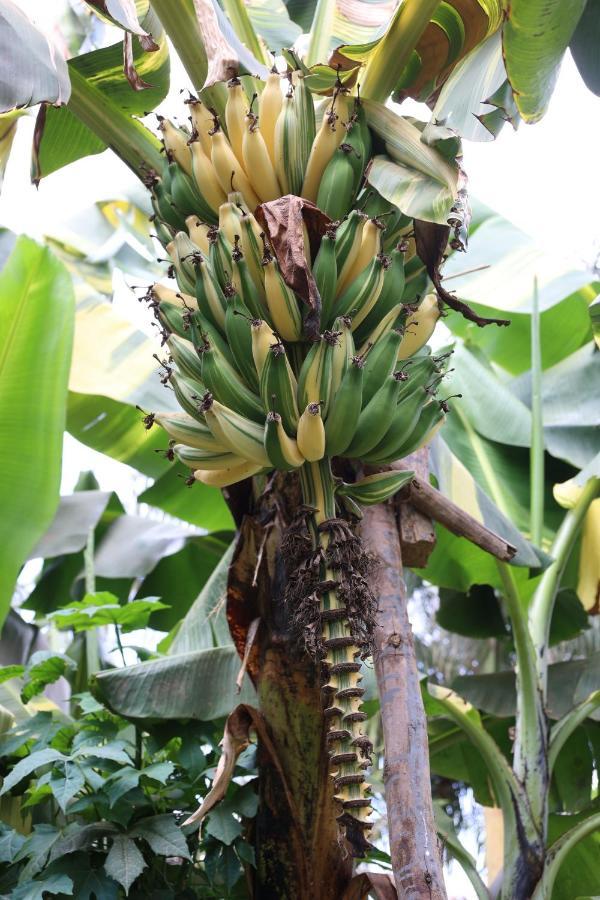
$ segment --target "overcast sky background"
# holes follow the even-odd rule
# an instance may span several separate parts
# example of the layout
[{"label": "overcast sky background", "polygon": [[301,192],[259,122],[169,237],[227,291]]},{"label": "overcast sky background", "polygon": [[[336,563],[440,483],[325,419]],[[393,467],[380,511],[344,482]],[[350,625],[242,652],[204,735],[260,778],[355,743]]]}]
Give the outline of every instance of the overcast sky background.
[{"label": "overcast sky background", "polygon": [[[522,125],[516,133],[507,125],[495,142],[464,144],[464,164],[469,180],[469,192],[529,233],[547,250],[569,256],[576,266],[592,266],[600,251],[598,149],[600,102],[585,88],[570,57],[566,56],[547,117],[535,126]],[[37,191],[29,182],[30,153],[33,117],[21,121],[0,199],[0,225],[41,240],[44,234],[69,237],[68,220],[101,199],[110,199],[140,191],[134,175],[109,152],[80,161],[42,181]],[[146,482],[129,469],[94,452],[67,437],[65,444],[63,492],[71,492],[80,469],[93,468],[103,490],[118,490],[130,511]],[[16,0],[18,4],[48,33],[64,8],[63,0]],[[173,64],[172,95],[161,107],[182,110],[178,90],[188,83],[177,63]],[[453,867],[451,890],[455,898],[470,898],[475,896],[457,868]],[[131,298],[119,298],[123,309],[139,316],[139,305]],[[419,115],[419,106],[412,103],[407,112]],[[474,835],[468,836],[469,849],[475,853]],[[427,118],[427,109],[420,107],[421,117]]]}]

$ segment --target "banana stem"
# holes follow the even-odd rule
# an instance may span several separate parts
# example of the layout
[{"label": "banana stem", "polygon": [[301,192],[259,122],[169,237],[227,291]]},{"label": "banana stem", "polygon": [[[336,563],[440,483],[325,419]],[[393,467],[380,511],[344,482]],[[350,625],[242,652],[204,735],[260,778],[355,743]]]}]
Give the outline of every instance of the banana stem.
[{"label": "banana stem", "polygon": [[329,726],[327,735],[335,796],[342,806],[342,812],[338,819],[348,838],[359,852],[366,847],[364,833],[371,826],[368,817],[371,811],[367,784],[364,779],[364,770],[369,766],[371,745],[361,726],[367,715],[360,710],[364,690],[358,686],[362,678],[361,671],[360,650],[352,636],[347,611],[337,589],[341,572],[330,566],[327,561],[330,536],[326,524],[335,517],[334,482],[328,457],[317,463],[306,463],[300,470],[300,478],[305,504],[313,509],[309,520],[314,550],[321,550],[321,561],[319,598],[323,644],[327,654],[323,660],[327,676],[324,690],[332,700],[325,712]]},{"label": "banana stem", "polygon": [[387,31],[368,60],[360,87],[361,96],[384,103],[395,88],[402,73],[408,63],[413,51],[439,5],[440,0],[405,0],[395,14]]},{"label": "banana stem", "polygon": [[157,138],[141,123],[109,101],[104,94],[71,65],[69,69],[72,90],[68,105],[69,110],[116,153],[133,171],[142,181],[149,168],[159,172],[163,169],[164,158],[161,154],[161,145]]}]

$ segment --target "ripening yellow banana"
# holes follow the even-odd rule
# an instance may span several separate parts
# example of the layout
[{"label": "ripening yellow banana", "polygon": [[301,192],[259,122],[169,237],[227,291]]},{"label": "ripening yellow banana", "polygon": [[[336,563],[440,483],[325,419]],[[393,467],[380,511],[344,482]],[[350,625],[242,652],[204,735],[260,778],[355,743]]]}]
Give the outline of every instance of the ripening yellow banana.
[{"label": "ripening yellow banana", "polygon": [[192,165],[190,149],[188,144],[189,136],[167,119],[161,118],[159,121],[159,128],[162,133],[165,148],[170,159],[174,160],[188,175],[192,175]]},{"label": "ripening yellow banana", "polygon": [[416,311],[407,318],[403,337],[398,352],[398,360],[406,360],[424,346],[432,335],[440,315],[439,302],[436,294],[432,293],[425,296]]},{"label": "ripening yellow banana", "polygon": [[320,183],[325,169],[346,133],[344,126],[349,117],[349,100],[344,92],[336,92],[332,100],[325,109],[321,126],[316,136],[310,153],[301,191],[301,196],[316,203]]},{"label": "ripening yellow banana", "polygon": [[249,210],[253,211],[260,203],[259,199],[255,193],[245,172],[220,128],[216,125],[211,137],[212,143],[211,158],[220,186],[226,194],[235,191],[241,192]]},{"label": "ripening yellow banana", "polygon": [[212,128],[214,123],[214,119],[213,115],[203,102],[195,98],[188,102],[193,129],[197,136],[206,155],[210,157],[211,148],[211,144],[209,132]]},{"label": "ripening yellow banana", "polygon": [[252,351],[254,363],[258,377],[260,378],[266,358],[272,345],[278,343],[278,338],[268,324],[268,323],[260,319],[254,319],[250,324],[252,340]]},{"label": "ripening yellow banana", "polygon": [[271,72],[267,78],[265,86],[259,98],[259,118],[262,136],[264,140],[273,166],[275,165],[275,129],[277,120],[283,104],[282,81],[281,76],[276,72]]},{"label": "ripening yellow banana", "polygon": [[190,239],[192,240],[205,256],[208,256],[209,250],[209,244],[208,233],[210,229],[209,225],[200,221],[197,216],[193,215],[186,218],[186,225]]},{"label": "ripening yellow banana", "polygon": [[348,285],[358,277],[381,251],[382,241],[382,225],[375,219],[370,219],[363,225],[360,247],[357,254],[349,254],[339,276],[336,289],[337,296],[341,295]]},{"label": "ripening yellow banana", "polygon": [[228,199],[226,202],[222,203],[219,209],[219,228],[223,233],[232,248],[236,245],[236,236],[241,236],[241,213],[235,203]]},{"label": "ripening yellow banana", "polygon": [[242,146],[244,130],[244,122],[246,113],[248,109],[248,100],[244,89],[239,78],[233,78],[227,83],[228,93],[225,110],[225,121],[230,145],[240,164],[243,166],[243,159]]},{"label": "ripening yellow banana", "polygon": [[246,462],[241,465],[217,470],[197,470],[193,473],[195,479],[207,485],[220,488],[228,486],[255,475],[262,470],[265,466],[250,462]]},{"label": "ripening yellow banana", "polygon": [[319,403],[309,403],[299,419],[296,438],[298,450],[307,461],[313,462],[324,458],[326,441],[324,425],[321,415],[321,408]]},{"label": "ripening yellow banana", "polygon": [[154,283],[151,288],[152,296],[159,302],[168,302],[183,308],[198,309],[197,299],[189,294],[178,291],[175,291],[159,283]]},{"label": "ripening yellow banana", "polygon": [[243,134],[242,147],[244,166],[254,189],[262,202],[267,202],[279,198],[282,193],[264,138],[258,126],[258,118],[249,112],[246,118],[246,126]]},{"label": "ripening yellow banana", "polygon": [[213,210],[213,211],[218,212],[220,204],[226,201],[226,195],[219,183],[211,158],[207,156],[200,141],[196,140],[190,144],[192,163],[192,175],[202,196]]}]

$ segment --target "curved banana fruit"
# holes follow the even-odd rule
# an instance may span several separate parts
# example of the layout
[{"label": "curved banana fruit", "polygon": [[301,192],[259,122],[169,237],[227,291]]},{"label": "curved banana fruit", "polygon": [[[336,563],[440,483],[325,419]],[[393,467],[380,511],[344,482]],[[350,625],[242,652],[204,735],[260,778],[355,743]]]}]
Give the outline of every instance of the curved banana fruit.
[{"label": "curved banana fruit", "polygon": [[310,462],[318,461],[324,457],[326,443],[325,430],[321,414],[321,408],[319,403],[309,403],[298,421],[297,442],[298,449],[305,459]]}]

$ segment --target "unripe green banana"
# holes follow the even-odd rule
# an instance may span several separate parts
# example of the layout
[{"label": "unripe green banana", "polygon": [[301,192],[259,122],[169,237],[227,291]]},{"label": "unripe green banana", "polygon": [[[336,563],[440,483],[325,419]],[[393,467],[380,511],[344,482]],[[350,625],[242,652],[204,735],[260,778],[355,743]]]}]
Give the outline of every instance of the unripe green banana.
[{"label": "unripe green banana", "polygon": [[211,268],[223,290],[225,289],[226,285],[231,283],[231,277],[232,267],[231,258],[232,248],[221,230],[217,228],[211,228],[208,233],[209,245],[209,253],[208,257]]},{"label": "unripe green banana", "polygon": [[208,261],[201,256],[197,264],[196,282],[196,298],[200,312],[223,334],[225,330],[225,322],[226,302],[225,297],[218,280]]},{"label": "unripe green banana", "polygon": [[[404,326],[403,321],[405,317],[404,309],[404,305],[399,303],[388,312],[367,336],[362,344],[359,344],[360,348],[359,353],[362,354],[367,352],[369,348],[374,346],[387,334],[394,328],[402,332]],[[357,343],[363,327],[356,330],[355,338]]]},{"label": "unripe green banana", "polygon": [[392,417],[388,417],[389,427],[379,442],[368,452],[363,455],[363,460],[373,463],[382,460],[399,458],[399,450],[410,437],[418,422],[422,411],[430,397],[422,386],[410,393],[402,402],[397,404]]},{"label": "unripe green banana", "polygon": [[184,230],[185,221],[179,210],[174,207],[172,198],[163,180],[157,180],[152,189],[152,205],[155,213],[158,220],[164,222],[176,231]]},{"label": "unripe green banana", "polygon": [[337,488],[336,495],[345,498],[349,498],[363,506],[368,506],[382,503],[394,496],[397,492],[414,478],[414,473],[410,471],[387,471],[366,476],[356,482],[348,484],[344,483]]},{"label": "unripe green banana", "polygon": [[338,285],[341,274],[349,261],[358,254],[362,241],[362,232],[367,219],[363,212],[355,209],[350,212],[348,216],[340,225],[336,234],[336,261],[338,282],[336,284],[336,296],[338,292]]},{"label": "unripe green banana", "polygon": [[228,451],[217,451],[203,450],[196,448],[190,447],[184,444],[175,444],[172,449],[178,460],[191,469],[216,470],[220,470],[228,467],[239,466],[248,461]]},{"label": "unripe green banana", "polygon": [[299,303],[294,292],[288,286],[284,280],[279,267],[267,247],[265,247],[262,263],[263,267],[266,301],[273,327],[284,341],[295,342],[302,340],[302,330],[303,326]]},{"label": "unripe green banana", "polygon": [[171,335],[168,339],[166,343],[169,349],[170,354],[178,369],[184,376],[198,382],[202,382],[202,372],[201,363],[197,353],[189,340],[185,340],[175,335]]},{"label": "unripe green banana", "polygon": [[338,317],[334,322],[332,331],[337,338],[332,351],[332,365],[330,390],[332,399],[332,402],[339,387],[344,374],[351,364],[355,353],[355,349],[351,326],[351,320],[346,317]]},{"label": "unripe green banana", "polygon": [[353,158],[355,178],[353,192],[355,196],[361,185],[367,163],[371,160],[372,146],[371,136],[363,106],[357,96],[354,102],[353,112],[347,125],[344,142],[352,147],[354,151]]},{"label": "unripe green banana", "polygon": [[363,371],[363,360],[359,357],[355,357],[343,377],[340,385],[332,400],[331,408],[325,421],[326,450],[329,457],[342,455],[354,437],[358,423],[362,405]]},{"label": "unripe green banana", "polygon": [[219,402],[249,419],[264,424],[264,412],[259,397],[246,386],[237,372],[219,352],[215,346],[207,343],[201,352],[202,381],[210,392]]},{"label": "unripe green banana", "polygon": [[387,262],[387,258],[381,255],[377,255],[368,267],[364,270],[360,274],[337,299],[334,309],[337,316],[350,316],[352,320],[352,327],[353,331],[373,307],[377,300],[382,287]]},{"label": "unripe green banana", "polygon": [[252,348],[252,339],[250,323],[252,318],[250,313],[239,295],[235,292],[228,297],[225,319],[225,328],[226,336],[238,369],[247,385],[254,391],[258,391],[258,378],[253,359]]},{"label": "unripe green banana", "polygon": [[402,340],[402,333],[394,329],[387,333],[376,343],[371,348],[366,355],[364,369],[363,392],[363,405],[367,404],[384,382],[388,380],[396,367],[398,349]]},{"label": "unripe green banana", "polygon": [[351,458],[361,458],[378,444],[389,427],[390,419],[390,412],[396,408],[396,400],[400,385],[399,377],[395,373],[385,381],[361,412],[354,437],[346,450],[345,455]]},{"label": "unripe green banana", "polygon": [[357,330],[355,337],[358,346],[375,330],[380,322],[394,309],[401,303],[405,285],[404,258],[403,244],[399,244],[390,255],[390,264],[385,273],[382,289],[375,306]]},{"label": "unripe green banana", "polygon": [[330,400],[332,369],[333,356],[332,351],[337,339],[333,333],[325,331],[311,347],[301,366],[298,379],[298,403],[300,408],[304,408],[309,404],[322,403],[322,416],[326,418]]},{"label": "unripe green banana", "polygon": [[196,278],[196,264],[201,257],[200,253],[184,231],[179,231],[166,248],[167,252],[173,263],[177,282],[181,290],[189,294],[195,294]]},{"label": "unripe green banana", "polygon": [[212,223],[216,222],[216,213],[202,194],[191,177],[186,174],[175,162],[168,167],[171,173],[171,195],[175,206],[183,217],[194,215],[198,216],[205,221]]},{"label": "unripe green banana", "polygon": [[316,202],[318,207],[328,215],[333,221],[340,221],[348,212],[354,199],[355,181],[354,149],[348,143],[342,143],[335,151],[324,172],[320,183]]},{"label": "unripe green banana", "polygon": [[202,423],[184,413],[157,413],[154,417],[154,421],[164,429],[171,439],[202,450],[217,452],[225,452],[228,448],[217,440],[211,432],[203,418]]},{"label": "unripe green banana", "polygon": [[260,425],[218,402],[208,391],[203,400],[201,408],[205,415],[207,424],[217,441],[228,447],[232,452],[258,464],[263,467],[270,467],[270,462],[264,448],[264,424]]},{"label": "unripe green banana", "polygon": [[273,467],[281,471],[288,471],[299,467],[305,462],[304,458],[298,449],[296,441],[288,436],[284,428],[281,417],[278,413],[271,411],[267,415],[265,427],[265,449]]},{"label": "unripe green banana", "polygon": [[267,314],[266,305],[263,301],[258,289],[251,275],[242,251],[240,247],[239,239],[236,239],[232,253],[232,282],[235,288],[241,297],[244,303],[254,318],[268,318]]},{"label": "unripe green banana", "polygon": [[307,88],[304,74],[297,70],[292,73],[292,80],[295,88],[294,99],[297,106],[300,123],[300,136],[301,144],[298,149],[298,154],[302,168],[302,179],[306,170],[309,158],[316,135],[315,112],[314,101],[311,91]]},{"label": "unripe green banana", "polygon": [[204,417],[200,410],[200,404],[203,396],[206,391],[205,386],[200,382],[186,377],[180,373],[172,372],[169,377],[169,382],[172,387],[178,402],[182,409],[189,415],[196,420],[203,423],[205,428]]},{"label": "unripe green banana", "polygon": [[226,359],[230,366],[235,367],[235,360],[227,341],[223,336],[218,328],[198,310],[198,311],[185,312],[184,319],[188,327],[187,337],[194,347],[196,354],[200,354],[203,350],[207,342],[215,346],[221,355]]},{"label": "unripe green banana", "polygon": [[296,431],[299,415],[297,400],[297,383],[289,362],[284,345],[280,341],[270,346],[261,371],[259,387],[264,408],[264,412],[275,411],[281,416],[285,430],[293,435]]},{"label": "unripe green banana", "polygon": [[336,227],[328,227],[323,237],[312,269],[314,278],[318,289],[321,301],[321,311],[320,316],[321,326],[324,331],[331,319],[335,297],[337,280],[336,245]]},{"label": "unripe green banana", "polygon": [[377,464],[387,464],[415,452],[431,440],[444,423],[446,416],[441,404],[437,401],[431,401],[422,408],[416,424],[409,435],[385,457],[377,459]]},{"label": "unripe green banana", "polygon": [[325,454],[325,431],[319,403],[309,403],[298,421],[297,436],[298,449],[307,461],[314,462],[323,458]]},{"label": "unripe green banana", "polygon": [[264,297],[264,276],[262,264],[263,248],[263,242],[261,238],[262,233],[255,218],[252,214],[243,213],[241,217],[241,248],[250,274],[261,299]]}]

